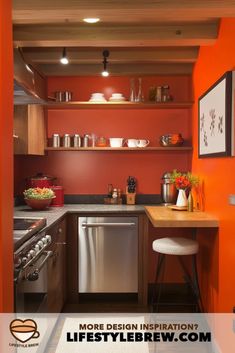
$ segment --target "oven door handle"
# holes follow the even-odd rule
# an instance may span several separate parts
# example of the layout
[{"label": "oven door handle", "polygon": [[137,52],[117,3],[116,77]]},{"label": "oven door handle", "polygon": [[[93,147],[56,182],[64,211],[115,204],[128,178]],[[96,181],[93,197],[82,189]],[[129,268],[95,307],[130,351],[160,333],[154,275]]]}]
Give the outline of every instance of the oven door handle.
[{"label": "oven door handle", "polygon": [[53,251],[45,251],[41,254],[44,255],[46,254],[45,258],[42,262],[33,272],[28,274],[26,279],[29,281],[35,281],[39,278],[39,274],[42,269],[49,258],[53,255]]}]

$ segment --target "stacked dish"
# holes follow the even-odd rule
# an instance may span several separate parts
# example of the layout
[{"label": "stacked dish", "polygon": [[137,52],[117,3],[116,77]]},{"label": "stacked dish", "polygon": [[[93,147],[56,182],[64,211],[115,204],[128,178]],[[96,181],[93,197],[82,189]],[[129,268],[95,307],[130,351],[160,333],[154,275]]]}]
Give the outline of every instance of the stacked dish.
[{"label": "stacked dish", "polygon": [[125,101],[125,97],[120,93],[113,93],[111,97],[109,99],[110,102],[120,102]]},{"label": "stacked dish", "polygon": [[91,102],[106,102],[106,100],[103,93],[92,93],[91,98],[88,100]]}]

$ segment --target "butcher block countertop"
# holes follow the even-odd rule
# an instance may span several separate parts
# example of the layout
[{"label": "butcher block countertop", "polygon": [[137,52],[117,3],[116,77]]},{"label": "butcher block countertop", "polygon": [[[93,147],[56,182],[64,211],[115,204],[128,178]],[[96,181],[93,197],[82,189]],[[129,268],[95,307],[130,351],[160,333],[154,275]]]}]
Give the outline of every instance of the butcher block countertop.
[{"label": "butcher block countertop", "polygon": [[164,206],[160,207],[152,206],[145,206],[145,210],[148,217],[154,227],[177,227],[208,228],[219,228],[219,223],[218,219],[214,216],[208,213],[199,211],[190,212],[186,211],[173,210],[169,208]]}]

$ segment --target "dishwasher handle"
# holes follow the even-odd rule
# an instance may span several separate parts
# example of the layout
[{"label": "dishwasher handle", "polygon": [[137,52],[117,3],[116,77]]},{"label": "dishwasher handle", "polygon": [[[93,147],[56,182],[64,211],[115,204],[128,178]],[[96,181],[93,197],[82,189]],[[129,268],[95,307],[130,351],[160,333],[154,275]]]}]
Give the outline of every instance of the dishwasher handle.
[{"label": "dishwasher handle", "polygon": [[95,223],[82,223],[82,228],[89,228],[106,227],[113,227],[117,228],[122,227],[132,227],[136,226],[136,223],[134,222],[99,222]]}]

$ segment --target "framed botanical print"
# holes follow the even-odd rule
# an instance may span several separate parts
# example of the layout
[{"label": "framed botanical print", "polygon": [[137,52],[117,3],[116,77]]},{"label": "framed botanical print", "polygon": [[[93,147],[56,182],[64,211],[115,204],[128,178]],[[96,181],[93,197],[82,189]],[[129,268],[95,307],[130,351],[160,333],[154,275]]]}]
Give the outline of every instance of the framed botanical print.
[{"label": "framed botanical print", "polygon": [[199,158],[210,157],[216,157],[231,156],[231,135],[232,113],[232,81],[233,71],[227,72],[208,89],[203,95],[199,97],[198,118],[198,134],[199,138],[198,149]]}]

